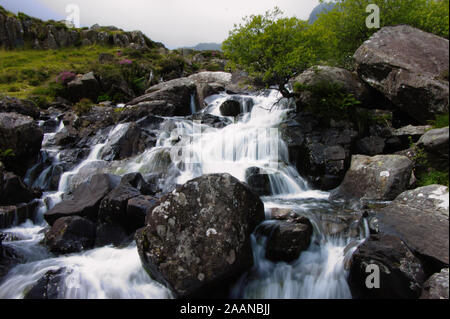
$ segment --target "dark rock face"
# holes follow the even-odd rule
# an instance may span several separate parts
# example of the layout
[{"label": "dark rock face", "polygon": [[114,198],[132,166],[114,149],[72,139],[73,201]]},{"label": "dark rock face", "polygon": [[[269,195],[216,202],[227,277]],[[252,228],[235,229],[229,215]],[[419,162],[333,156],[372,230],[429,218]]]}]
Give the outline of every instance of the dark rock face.
[{"label": "dark rock face", "polygon": [[432,130],[425,133],[420,139],[417,144],[419,147],[423,147],[427,153],[427,158],[430,165],[431,166],[441,170],[446,170],[449,166],[449,127],[444,128]]},{"label": "dark rock face", "polygon": [[[176,109],[174,105],[166,101],[162,100],[152,100],[146,101],[147,97],[143,96],[137,98],[132,101],[139,101],[132,105],[128,106],[120,113],[119,117],[119,121],[123,123],[126,122],[137,121],[145,117],[154,115],[163,116],[174,116],[176,112]],[[142,102],[138,100],[142,98]]]},{"label": "dark rock face", "polygon": [[62,217],[75,216],[87,217],[92,220],[96,220],[101,200],[118,184],[118,177],[105,174],[94,175],[89,183],[83,183],[75,189],[72,199],[66,200],[54,206],[55,207],[44,214],[45,219],[51,226],[58,219]]},{"label": "dark rock face", "polygon": [[144,266],[152,277],[171,288],[178,297],[207,297],[218,292],[227,293],[227,285],[244,271],[253,265],[250,240],[250,235],[257,225],[265,219],[263,205],[258,197],[236,179],[227,174],[215,174],[200,177],[189,182],[161,200],[161,204],[148,213],[146,227],[136,232],[136,240],[140,256]]},{"label": "dark rock face", "polygon": [[226,100],[220,107],[220,111],[222,116],[230,116],[234,117],[238,116],[241,112],[241,106],[239,102],[234,100]]},{"label": "dark rock face", "polygon": [[143,220],[142,216],[139,218],[131,218],[134,216],[128,216],[127,209],[128,201],[133,198],[142,194],[135,188],[128,184],[121,183],[101,201],[98,218],[101,223],[120,224],[128,233],[140,227],[143,227]]},{"label": "dark rock face", "polygon": [[407,189],[411,178],[413,164],[406,156],[390,155],[380,155],[373,157],[358,155],[352,156],[352,163],[350,168],[347,172],[344,180],[340,186],[332,192],[331,199],[341,199],[348,200],[352,199],[373,200],[393,200],[402,192]]},{"label": "dark rock face", "polygon": [[[0,47],[4,47],[8,49],[22,48],[27,44],[36,49],[55,49],[80,45],[90,45],[95,44],[106,45],[110,45],[122,47],[128,47],[141,50],[142,49],[157,47],[161,45],[152,41],[139,31],[126,32],[120,29],[107,27],[93,26],[88,30],[67,28],[50,22],[45,23],[36,19],[26,17],[18,18],[14,16],[8,16],[0,12]],[[112,33],[104,30],[116,31]]]},{"label": "dark rock face", "polygon": [[101,153],[101,158],[108,161],[116,160],[120,160],[136,155],[140,152],[144,150],[146,146],[144,141],[144,134],[140,128],[136,123],[128,123],[126,124],[121,124],[121,125],[117,133],[108,142],[103,149]]},{"label": "dark rock face", "polygon": [[22,203],[28,203],[36,198],[38,198],[41,196],[40,192],[31,189],[24,184],[21,178],[16,175],[12,173],[7,173],[3,175],[3,184],[0,190],[0,205],[14,205]]},{"label": "dark rock face", "polygon": [[387,234],[397,236],[415,253],[422,259],[428,271],[434,273],[449,264],[449,232],[448,209],[448,187],[437,185],[431,185],[402,193],[388,206],[377,211],[375,216],[370,223],[370,227],[375,231],[381,234]]},{"label": "dark rock face", "polygon": [[255,167],[251,167],[246,170],[245,177],[247,183],[252,191],[261,196],[266,196],[271,195],[272,191],[271,192],[271,187],[269,174],[265,173],[261,168]]},{"label": "dark rock face", "polygon": [[23,262],[23,258],[16,253],[13,249],[2,244],[2,242],[6,239],[6,235],[1,233],[0,234],[0,280],[7,274],[9,270],[17,264],[21,262]]},{"label": "dark rock face", "polygon": [[51,270],[45,273],[31,289],[25,294],[24,299],[33,299],[37,300],[54,299],[58,299],[59,294],[60,290],[64,287],[63,281],[67,275],[67,271],[64,267],[56,270]]},{"label": "dark rock face", "polygon": [[300,256],[301,252],[309,248],[313,231],[312,225],[308,219],[303,216],[294,222],[292,221],[280,221],[271,226],[271,230],[268,239],[266,249],[266,258],[272,261],[277,262],[283,261],[286,262],[291,262],[297,260]]},{"label": "dark rock face", "polygon": [[448,107],[449,83],[443,79],[443,74],[449,70],[449,40],[430,34],[406,25],[392,27],[385,27],[376,33],[357,50],[354,56],[357,66],[358,73],[365,82],[383,94],[401,110],[407,113],[420,123],[424,123],[428,120],[432,120],[436,114],[448,113]]},{"label": "dark rock face", "polygon": [[0,112],[8,113],[11,112],[17,113],[23,115],[32,117],[34,119],[38,119],[40,115],[39,109],[37,107],[32,101],[26,100],[22,100],[12,97],[6,97],[0,100]]},{"label": "dark rock face", "polygon": [[368,136],[357,141],[356,145],[358,154],[372,156],[383,154],[384,150],[386,146],[385,139],[381,137],[377,136]]},{"label": "dark rock face", "polygon": [[232,76],[230,73],[222,72],[199,72],[188,77],[195,82],[197,89],[197,93],[198,105],[199,109],[203,108],[205,104],[204,99],[209,96],[226,90],[226,88],[232,84]]},{"label": "dark rock face", "polygon": [[9,206],[0,206],[0,229],[6,228],[23,223],[28,219],[35,221],[35,214],[38,203],[36,202],[32,202],[27,204],[21,204]]},{"label": "dark rock face", "polygon": [[[349,276],[349,284],[354,298],[369,299],[405,299],[418,298],[421,293],[421,288],[425,279],[423,267],[419,259],[411,252],[406,244],[396,237],[387,235],[372,235],[367,241],[358,247],[352,258]],[[379,288],[367,288],[366,281],[372,282],[368,277],[374,271],[366,268],[371,265],[379,266]]]},{"label": "dark rock face", "polygon": [[[173,80],[161,83],[146,90],[146,94],[136,98],[131,101],[127,105],[131,106],[138,105],[143,102],[160,101],[165,101],[173,106],[175,110],[173,115],[178,116],[184,116],[192,114],[190,106],[192,96],[196,94],[196,87],[195,82],[187,78],[179,78]],[[164,115],[162,114],[157,114],[153,113],[153,115]]]},{"label": "dark rock face", "polygon": [[449,268],[445,268],[439,273],[434,274],[424,285],[422,294],[421,299],[449,299]]},{"label": "dark rock face", "polygon": [[45,234],[45,243],[49,250],[58,254],[67,254],[79,252],[92,248],[94,246],[96,226],[92,222],[84,218],[77,216],[71,216],[57,219],[49,231]]},{"label": "dark rock face", "polygon": [[33,118],[15,113],[0,113],[0,149],[4,150],[11,149],[15,156],[7,157],[3,159],[4,164],[6,169],[15,173],[22,177],[28,168],[35,162],[40,152],[41,145],[43,138],[43,131],[34,123]]},{"label": "dark rock face", "polygon": [[68,83],[67,87],[68,93],[70,100],[75,102],[83,98],[88,98],[95,101],[100,93],[101,87],[93,72],[88,73],[78,77],[72,81]]},{"label": "dark rock face", "polygon": [[316,115],[306,112],[292,113],[289,120],[281,125],[281,136],[287,145],[289,152],[289,158],[290,162],[296,165],[297,169],[301,176],[306,178],[313,186],[322,190],[330,190],[336,188],[342,181],[345,175],[346,170],[350,166],[352,145],[354,144],[358,136],[352,123],[344,121],[338,122],[330,121],[328,125],[323,125],[319,120]]},{"label": "dark rock face", "polygon": [[[335,67],[323,66],[314,66],[290,81],[293,83],[299,83],[306,86],[313,86],[321,83],[334,84],[339,86],[344,93],[348,94],[352,94],[354,97],[365,105],[369,104],[371,95],[369,90],[363,82],[358,78],[357,74],[352,73],[345,69]],[[307,92],[303,92],[300,98],[302,105],[307,105],[311,104],[311,97]]]},{"label": "dark rock face", "polygon": [[117,224],[101,223],[97,225],[95,243],[95,247],[101,247],[111,245],[118,247],[127,241],[128,236],[123,227]]}]

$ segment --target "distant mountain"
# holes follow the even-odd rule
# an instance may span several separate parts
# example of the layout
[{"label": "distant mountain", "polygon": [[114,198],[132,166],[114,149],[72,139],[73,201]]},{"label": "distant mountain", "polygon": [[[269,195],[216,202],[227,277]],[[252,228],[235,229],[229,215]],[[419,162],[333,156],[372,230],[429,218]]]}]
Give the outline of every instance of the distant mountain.
[{"label": "distant mountain", "polygon": [[333,9],[335,5],[336,4],[329,2],[331,3],[322,3],[315,7],[311,13],[309,17],[308,22],[309,24],[313,24],[318,18],[318,17],[321,13],[329,11]]},{"label": "distant mountain", "polygon": [[193,47],[190,47],[190,49],[193,49],[197,51],[201,51],[212,50],[221,51],[222,44],[220,43],[200,43]]}]

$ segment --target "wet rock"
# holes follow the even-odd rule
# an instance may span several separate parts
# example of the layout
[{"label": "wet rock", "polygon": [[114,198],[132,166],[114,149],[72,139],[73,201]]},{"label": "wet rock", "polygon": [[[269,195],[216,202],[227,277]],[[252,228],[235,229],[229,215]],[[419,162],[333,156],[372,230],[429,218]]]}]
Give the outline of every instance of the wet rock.
[{"label": "wet rock", "polygon": [[449,127],[444,128],[432,130],[425,133],[420,139],[417,144],[420,147],[424,148],[428,154],[428,160],[432,166],[439,168],[443,170],[448,169],[449,163]]},{"label": "wet rock", "polygon": [[30,290],[25,294],[24,299],[33,299],[37,300],[54,299],[58,299],[60,292],[64,289],[65,285],[65,280],[68,273],[67,268],[59,268],[61,269],[47,271],[37,282],[36,284],[32,286]]},{"label": "wet rock", "polygon": [[251,190],[257,194],[261,196],[267,196],[272,194],[271,186],[270,181],[270,175],[260,168],[256,167],[251,167],[246,170],[245,174],[245,178]]},{"label": "wet rock", "polygon": [[443,74],[449,70],[449,40],[420,30],[407,25],[400,25],[392,27],[384,27],[376,33],[356,51],[354,57],[359,75],[366,83],[386,96],[399,109],[407,113],[419,123],[424,123],[428,120],[433,120],[436,114],[448,113],[448,107],[449,83],[443,79]]},{"label": "wet rock", "polygon": [[[388,235],[372,235],[368,240],[357,248],[352,258],[348,281],[354,298],[363,299],[417,299],[420,295],[425,276],[421,262],[410,250],[406,244],[397,237]],[[369,276],[375,271],[369,267],[371,266],[379,267],[379,288],[368,288],[366,283],[373,284],[376,282]]]},{"label": "wet rock", "polygon": [[377,136],[368,136],[357,141],[356,146],[356,150],[357,154],[372,156],[383,154],[384,150],[386,146],[385,139],[381,137]]},{"label": "wet rock", "polygon": [[361,155],[353,155],[351,166],[347,172],[341,185],[331,193],[330,199],[340,199],[349,200],[353,199],[370,200],[393,200],[402,192],[407,189],[411,178],[413,164],[407,157],[395,155],[379,155],[374,157],[370,157]]},{"label": "wet rock", "polygon": [[238,101],[232,100],[228,100],[224,102],[223,102],[220,107],[220,111],[222,116],[230,116],[234,117],[238,116],[241,112],[241,105]]},{"label": "wet rock", "polygon": [[26,171],[36,160],[40,152],[41,145],[43,138],[43,131],[36,125],[31,117],[26,116],[15,113],[0,113],[0,149],[4,151],[10,149],[13,151],[14,156],[7,156],[2,160],[6,169],[15,173],[20,176],[24,176]]},{"label": "wet rock", "polygon": [[421,299],[449,299],[449,268],[445,268],[447,269],[442,269],[440,273],[435,274],[424,284]]},{"label": "wet rock", "polygon": [[93,101],[96,101],[100,93],[101,89],[100,83],[98,81],[93,72],[90,72],[85,74],[78,77],[72,81],[68,83],[67,88],[67,93],[71,101],[75,102],[83,98],[88,98]]},{"label": "wet rock", "polygon": [[[190,103],[191,105],[191,98],[196,92],[196,86],[194,81],[187,78],[180,78],[169,81],[160,83],[160,84],[153,86],[146,90],[146,94],[136,98],[126,105],[135,105],[142,102],[155,101],[165,101],[171,104],[175,107],[175,111],[173,115],[178,116],[185,116],[191,114]],[[163,115],[161,114],[153,114],[156,115]]]},{"label": "wet rock", "polygon": [[72,199],[66,200],[60,203],[44,214],[45,219],[51,226],[58,219],[62,217],[75,216],[85,217],[96,221],[101,200],[114,188],[116,187],[119,182],[118,177],[116,176],[104,174],[99,175],[94,175],[90,182],[86,182],[80,185],[74,190]]},{"label": "wet rock", "polygon": [[121,226],[129,233],[139,228],[144,226],[144,220],[143,216],[129,216],[127,213],[127,206],[129,200],[140,195],[140,192],[129,184],[121,183],[103,199],[100,206],[98,218],[101,223],[117,224]]},{"label": "wet rock", "polygon": [[24,258],[15,252],[12,248],[7,246],[3,244],[5,240],[4,236],[5,235],[0,233],[0,280],[8,273],[11,268],[20,263],[24,262]]},{"label": "wet rock", "polygon": [[220,117],[205,113],[197,113],[189,117],[187,117],[187,119],[195,121],[200,121],[201,124],[210,126],[216,128],[222,128],[226,126],[227,124],[225,120],[224,122],[224,119]]},{"label": "wet rock", "polygon": [[136,240],[140,256],[145,268],[153,278],[171,288],[178,297],[206,297],[219,294],[223,296],[228,295],[228,285],[252,265],[253,261],[251,250],[250,235],[258,224],[264,220],[263,202],[244,185],[228,174],[215,174],[200,177],[190,181],[167,196],[161,199],[161,204],[146,216],[147,226],[136,232]]},{"label": "wet rock", "polygon": [[232,81],[232,74],[224,72],[200,72],[187,77],[195,82],[197,91],[197,95],[199,109],[203,108],[205,104],[204,99],[211,95],[216,94],[222,91],[225,91],[227,86],[231,85]]},{"label": "wet rock", "polygon": [[151,209],[159,205],[159,201],[156,197],[150,196],[141,195],[136,197],[129,200],[127,204],[127,215],[131,218],[137,221],[137,224],[141,225],[142,228],[146,223],[145,218],[146,220],[147,213],[149,213]]},{"label": "wet rock", "polygon": [[275,223],[272,227],[271,232],[267,240],[266,253],[266,258],[272,261],[277,262],[283,261],[286,262],[291,262],[297,260],[300,256],[301,252],[309,248],[313,231],[312,225],[308,219],[303,217],[294,222],[284,221]]},{"label": "wet rock", "polygon": [[38,204],[37,202],[32,202],[27,204],[20,204],[12,206],[0,206],[0,229],[3,229],[11,227],[15,225],[19,225],[29,219],[33,221],[35,220],[35,215]]},{"label": "wet rock", "polygon": [[[176,106],[164,100],[152,100],[146,101],[145,98],[141,98],[145,100],[130,105],[125,107],[124,110],[120,113],[119,120],[120,123],[136,121],[145,117],[154,115],[163,116],[174,116],[176,113]],[[134,101],[140,98],[139,97],[133,100]]]},{"label": "wet rock", "polygon": [[108,245],[112,245],[118,247],[125,243],[128,237],[129,237],[126,232],[122,226],[116,224],[106,223],[98,223],[96,230],[95,247],[103,247]]},{"label": "wet rock", "polygon": [[37,106],[31,101],[27,100],[23,100],[12,97],[5,96],[7,97],[0,99],[0,113],[2,112],[7,113],[11,113],[10,112],[32,117],[34,119],[38,119],[40,115],[40,112]]},{"label": "wet rock", "polygon": [[141,129],[137,124],[133,123],[128,123],[124,124],[119,124],[120,126],[114,128],[114,133],[102,150],[100,156],[101,159],[109,161],[120,160],[134,156],[143,151],[146,147],[146,146],[143,140],[144,138],[144,134]]},{"label": "wet rock", "polygon": [[45,244],[53,253],[60,254],[69,254],[83,251],[94,247],[96,227],[94,223],[84,218],[78,216],[62,217],[55,221],[50,230],[45,235]]},{"label": "wet rock", "polygon": [[38,190],[31,189],[23,183],[22,179],[13,173],[7,173],[3,175],[3,186],[0,190],[0,205],[13,205],[23,203],[28,203],[42,195]]},{"label": "wet rock", "polygon": [[[345,69],[341,68],[325,66],[314,66],[301,74],[295,78],[291,80],[291,83],[299,83],[306,86],[314,86],[322,83],[333,84],[341,88],[341,90],[347,94],[351,94],[365,105],[369,104],[371,95],[369,90],[363,82],[358,78],[357,74],[352,73]],[[313,102],[309,93],[307,92],[302,92],[300,99],[303,105],[311,105]]]},{"label": "wet rock", "polygon": [[427,272],[434,273],[449,264],[449,232],[448,209],[448,188],[440,185],[431,185],[402,193],[389,205],[384,208],[377,210],[375,218],[371,220],[370,225],[372,230],[381,234],[386,234],[398,236],[408,247],[422,259]]},{"label": "wet rock", "polygon": [[331,121],[326,125],[314,114],[306,112],[297,112],[289,115],[289,119],[281,125],[281,136],[288,148],[289,152],[289,159],[291,163],[295,164],[297,169],[301,176],[307,179],[314,187],[328,191],[337,187],[343,180],[347,169],[350,165],[352,148],[359,134],[355,130],[352,123],[345,121],[338,123]]}]

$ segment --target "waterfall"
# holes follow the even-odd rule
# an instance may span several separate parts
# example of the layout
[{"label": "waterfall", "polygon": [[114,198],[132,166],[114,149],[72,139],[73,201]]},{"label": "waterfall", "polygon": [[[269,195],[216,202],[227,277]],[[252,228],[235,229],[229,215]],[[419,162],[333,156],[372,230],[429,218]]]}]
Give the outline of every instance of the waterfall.
[{"label": "waterfall", "polygon": [[[314,232],[310,247],[300,255],[299,259],[291,263],[275,263],[265,259],[265,248],[267,237],[255,233],[252,237],[254,267],[233,286],[232,297],[247,298],[352,298],[346,279],[348,274],[345,266],[358,244],[368,235],[367,226],[362,222],[353,226],[354,233],[328,233],[323,222],[324,216],[336,216],[336,211],[328,201],[328,193],[312,189],[289,161],[288,149],[279,132],[280,125],[295,106],[294,100],[281,99],[279,91],[267,90],[255,95],[230,95],[223,93],[206,98],[207,107],[199,112],[219,117],[228,125],[218,128],[183,118],[165,118],[158,131],[156,146],[125,160],[108,162],[101,160],[102,152],[106,144],[114,140],[128,124],[117,124],[102,141],[92,146],[87,158],[71,170],[62,174],[57,192],[46,192],[41,200],[36,224],[29,222],[5,231],[18,235],[19,241],[3,243],[13,247],[27,256],[27,262],[13,268],[0,284],[0,298],[20,298],[46,271],[64,268],[69,271],[69,283],[61,289],[59,298],[172,298],[168,290],[149,278],[142,267],[134,244],[124,248],[102,247],[78,254],[58,257],[51,256],[39,243],[43,238],[43,230],[46,224],[42,217],[46,211],[62,200],[63,195],[74,189],[74,185],[86,180],[96,173],[110,173],[120,175],[135,172],[146,174],[160,174],[160,187],[167,191],[203,174],[228,173],[245,183],[247,169],[258,168],[269,176],[270,195],[262,197],[268,219],[270,219],[270,210],[276,208],[289,209],[298,214],[309,218],[314,226]],[[242,114],[235,119],[221,116],[220,105],[228,99],[238,100],[241,105]],[[43,148],[54,163],[59,163],[59,150],[50,145],[55,134],[64,128],[62,123],[54,133],[45,134]],[[37,185],[43,185],[49,173],[46,168],[36,180]],[[191,97],[191,113],[196,114],[195,93]]]}]

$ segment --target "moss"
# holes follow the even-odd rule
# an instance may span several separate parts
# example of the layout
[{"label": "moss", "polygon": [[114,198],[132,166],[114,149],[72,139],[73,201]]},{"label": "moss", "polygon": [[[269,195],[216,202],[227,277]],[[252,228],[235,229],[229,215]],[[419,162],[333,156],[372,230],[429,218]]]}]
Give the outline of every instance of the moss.
[{"label": "moss", "polygon": [[449,126],[449,113],[445,113],[447,114],[440,114],[436,115],[435,120],[431,121],[429,121],[429,123],[434,129],[441,128]]},{"label": "moss", "polygon": [[74,107],[74,110],[77,115],[81,115],[86,113],[90,111],[92,109],[93,105],[92,101],[86,98],[82,98]]}]

